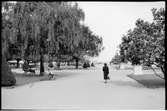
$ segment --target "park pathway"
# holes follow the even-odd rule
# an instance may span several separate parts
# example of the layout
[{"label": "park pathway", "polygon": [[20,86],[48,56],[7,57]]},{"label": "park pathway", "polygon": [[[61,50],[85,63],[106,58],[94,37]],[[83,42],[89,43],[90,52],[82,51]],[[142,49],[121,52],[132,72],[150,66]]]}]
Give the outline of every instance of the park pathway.
[{"label": "park pathway", "polygon": [[65,70],[55,71],[57,79],[49,81],[43,81],[29,84],[11,89],[2,88],[2,98],[1,102],[2,106],[2,109],[60,109],[159,109],[163,110],[165,107],[165,88],[158,88],[150,89],[143,86],[132,79],[129,78],[125,75],[133,73],[131,70],[119,70],[113,69],[110,65],[110,77],[111,79],[106,85],[103,80],[103,75],[101,70],[102,66],[98,66],[85,70],[84,69],[80,70]]}]

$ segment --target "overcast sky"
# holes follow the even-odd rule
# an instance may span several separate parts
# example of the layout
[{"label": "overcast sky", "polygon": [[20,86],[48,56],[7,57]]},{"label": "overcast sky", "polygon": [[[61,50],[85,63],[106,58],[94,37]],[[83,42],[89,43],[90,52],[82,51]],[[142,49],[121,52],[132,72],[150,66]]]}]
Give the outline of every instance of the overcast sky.
[{"label": "overcast sky", "polygon": [[122,35],[125,34],[126,34],[127,31],[135,26],[135,21],[139,18],[143,19],[144,20],[152,22],[153,17],[151,11],[152,8],[158,8],[165,7],[165,2],[78,2],[79,6],[85,13],[85,19],[84,24],[90,27],[91,30],[96,34],[102,37],[103,37],[103,41],[105,49],[100,55],[97,59],[96,57],[95,60],[102,62],[109,62],[111,59],[115,54],[118,49],[118,45],[120,44]]}]

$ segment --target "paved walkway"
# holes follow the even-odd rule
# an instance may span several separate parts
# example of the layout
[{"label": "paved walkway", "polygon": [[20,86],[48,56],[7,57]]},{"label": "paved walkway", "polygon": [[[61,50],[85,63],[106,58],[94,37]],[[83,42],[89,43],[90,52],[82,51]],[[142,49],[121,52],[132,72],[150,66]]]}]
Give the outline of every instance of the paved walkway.
[{"label": "paved walkway", "polygon": [[19,87],[12,89],[8,89],[2,88],[2,108],[11,109],[15,108],[18,109],[76,109],[159,109],[163,110],[165,107],[165,88],[159,88],[151,89],[147,88],[126,76],[127,74],[131,74],[133,72],[130,70],[117,70],[110,67],[111,79],[106,85],[103,80],[103,75],[101,69],[102,65],[88,70],[65,70],[55,71],[57,78],[56,80],[38,82]]}]

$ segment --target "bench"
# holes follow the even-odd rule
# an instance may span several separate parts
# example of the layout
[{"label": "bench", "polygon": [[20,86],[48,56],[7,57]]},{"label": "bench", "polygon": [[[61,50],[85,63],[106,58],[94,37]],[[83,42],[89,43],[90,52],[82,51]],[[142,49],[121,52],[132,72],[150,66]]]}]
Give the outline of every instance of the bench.
[{"label": "bench", "polygon": [[27,72],[25,73],[30,72],[35,74],[36,67],[35,69],[36,65],[23,64],[23,68],[22,66],[23,70],[23,71]]}]

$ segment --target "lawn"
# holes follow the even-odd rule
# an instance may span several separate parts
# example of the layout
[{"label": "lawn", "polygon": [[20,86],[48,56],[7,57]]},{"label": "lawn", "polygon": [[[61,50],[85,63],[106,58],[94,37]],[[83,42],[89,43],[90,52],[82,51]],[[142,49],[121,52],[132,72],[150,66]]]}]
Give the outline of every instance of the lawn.
[{"label": "lawn", "polygon": [[[46,70],[46,74],[45,72],[44,76],[34,75],[31,73],[25,73],[21,68],[15,69],[17,68],[13,68],[12,71],[16,79],[16,85],[11,87],[12,86],[9,87],[8,85],[8,88],[11,88],[24,85],[36,82],[49,80],[47,69],[44,70]],[[67,67],[63,66],[60,66],[62,67],[58,70],[75,70],[75,66],[70,66],[72,67],[66,66]],[[77,69],[79,70],[83,69],[81,66]],[[39,71],[38,72],[39,74]]]},{"label": "lawn", "polygon": [[144,85],[145,86],[154,88],[161,87],[165,87],[165,80],[161,78],[154,74],[136,75],[132,74],[127,76],[129,77]]},{"label": "lawn", "polygon": [[32,83],[46,80],[50,80],[49,79],[48,75],[41,76],[37,75],[28,74],[22,73],[22,74],[14,72],[13,73],[16,79],[16,84],[13,86],[8,87],[8,88],[12,88],[16,87],[21,86]]}]

